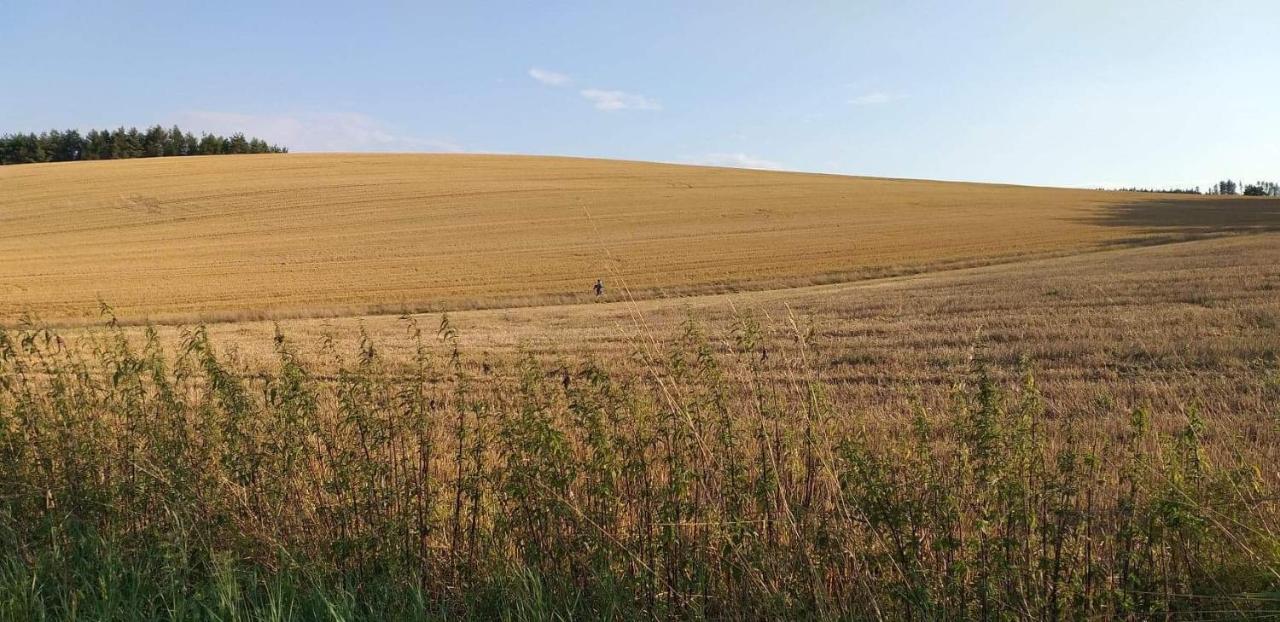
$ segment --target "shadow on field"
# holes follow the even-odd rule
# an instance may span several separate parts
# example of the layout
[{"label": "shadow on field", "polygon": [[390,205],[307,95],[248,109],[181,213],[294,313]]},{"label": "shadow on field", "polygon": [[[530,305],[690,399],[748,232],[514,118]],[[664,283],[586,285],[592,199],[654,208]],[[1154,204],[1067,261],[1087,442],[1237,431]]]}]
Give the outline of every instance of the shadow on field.
[{"label": "shadow on field", "polygon": [[1175,233],[1194,235],[1225,233],[1280,231],[1280,198],[1211,197],[1181,199],[1160,199],[1101,207],[1100,214],[1084,219],[1092,224],[1143,229],[1150,232]]}]

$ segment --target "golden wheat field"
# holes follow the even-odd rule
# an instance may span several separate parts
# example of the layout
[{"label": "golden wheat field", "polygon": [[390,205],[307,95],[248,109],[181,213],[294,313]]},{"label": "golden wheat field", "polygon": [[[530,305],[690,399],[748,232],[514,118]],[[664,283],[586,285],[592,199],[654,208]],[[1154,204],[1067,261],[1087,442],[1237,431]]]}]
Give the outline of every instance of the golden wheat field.
[{"label": "golden wheat field", "polygon": [[197,321],[460,309],[590,301],[594,279],[605,278],[609,298],[649,298],[830,283],[1157,242],[1191,236],[1275,227],[1276,202],[821,175],[553,157],[461,155],[290,155],[54,163],[0,168],[0,322],[12,322],[29,311],[58,324],[95,320],[98,299],[110,301],[122,320]]},{"label": "golden wheat field", "polygon": [[[736,322],[745,317],[755,318],[776,342],[786,342],[798,331],[811,332],[821,376],[844,401],[876,404],[877,418],[886,421],[908,412],[903,387],[915,387],[935,396],[945,396],[948,383],[978,355],[1005,370],[1016,369],[1023,360],[1035,368],[1045,389],[1061,404],[1086,409],[1100,390],[1122,392],[1128,401],[1187,399],[1186,390],[1205,391],[1206,402],[1235,405],[1222,410],[1251,410],[1237,403],[1258,398],[1235,387],[1235,381],[1280,359],[1280,234],[1270,233],[1192,241],[864,281],[663,300],[464,311],[447,314],[476,372],[486,363],[507,363],[529,354],[543,359],[629,361],[636,375],[694,320],[724,348]],[[272,337],[279,329],[308,359],[323,366],[322,343],[342,352],[356,352],[363,334],[390,361],[412,360],[414,346],[405,336],[410,319],[431,334],[444,318],[439,313],[221,323],[208,326],[211,338],[232,348],[249,369],[269,369],[278,363]],[[179,344],[185,326],[158,327],[164,343]],[[130,333],[141,340],[140,327]]]},{"label": "golden wheat field", "polygon": [[[280,364],[275,335],[285,335],[297,355],[323,374],[337,373],[331,354],[358,352],[365,342],[397,367],[415,359],[413,330],[421,330],[438,346],[435,332],[446,318],[464,355],[462,364],[487,382],[507,382],[525,356],[567,369],[592,360],[622,369],[631,378],[647,377],[692,325],[720,352],[732,352],[735,332],[745,319],[759,324],[770,347],[785,347],[803,333],[810,347],[806,360],[837,403],[864,405],[867,426],[891,431],[907,425],[915,403],[946,409],[955,380],[980,359],[1011,383],[1024,366],[1033,369],[1044,395],[1053,401],[1052,418],[1087,415],[1089,434],[1108,439],[1121,435],[1127,420],[1113,414],[1140,407],[1151,408],[1158,426],[1177,430],[1190,408],[1199,408],[1218,426],[1251,439],[1236,445],[1223,438],[1223,451],[1257,451],[1280,460],[1275,404],[1251,384],[1280,384],[1280,232],[1265,232],[1194,240],[834,284],[664,299],[413,314],[223,322],[208,325],[207,335],[227,350],[246,377],[273,370]],[[160,343],[175,353],[193,330],[190,324],[154,327]],[[100,328],[65,330],[69,344],[93,338]],[[131,342],[141,348],[146,329],[126,326]],[[780,366],[776,381],[785,382],[796,370]],[[1259,420],[1255,413],[1275,413]]]},{"label": "golden wheat field", "polygon": [[[440,611],[489,620],[514,602],[563,613],[526,619],[986,619],[1008,610],[1025,619],[1271,619],[1280,569],[1280,201],[878,179],[542,157],[287,155],[117,161],[0,167],[0,538],[12,552],[0,568],[0,618],[77,620],[79,611],[127,611],[111,620],[179,617],[176,611],[297,611],[300,619],[359,619],[366,604],[370,619],[430,619]],[[610,287],[599,301],[588,290],[597,277]],[[290,580],[315,591],[287,593]]]}]

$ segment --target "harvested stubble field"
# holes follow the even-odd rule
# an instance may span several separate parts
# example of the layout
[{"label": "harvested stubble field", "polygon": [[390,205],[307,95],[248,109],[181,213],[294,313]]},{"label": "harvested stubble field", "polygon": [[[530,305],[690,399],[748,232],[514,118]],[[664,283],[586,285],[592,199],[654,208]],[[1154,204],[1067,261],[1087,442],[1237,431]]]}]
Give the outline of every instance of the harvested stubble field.
[{"label": "harvested stubble field", "polygon": [[99,297],[112,303],[122,320],[223,320],[453,309],[588,301],[591,282],[602,276],[612,288],[623,279],[639,298],[816,284],[1160,241],[1173,237],[1275,226],[1277,203],[1027,187],[866,178],[566,158],[464,155],[308,155],[304,154],[59,163],[0,168],[0,322],[11,322],[28,309],[53,322],[93,320]]},{"label": "harvested stubble field", "polygon": [[[0,170],[32,202],[91,205],[112,184],[143,211],[84,209],[47,226],[6,192],[3,216],[32,237],[0,235],[5,285],[21,284],[0,331],[0,614],[16,619],[896,619],[1272,619],[1280,604],[1280,212],[1277,202],[864,179],[548,158],[469,156],[292,156],[127,165],[187,171],[167,179],[120,181],[107,164]],[[309,318],[305,316],[398,306],[451,312]],[[101,292],[124,323],[95,327],[97,303],[79,287]],[[612,286],[608,301],[586,305],[581,293],[601,271]],[[204,325],[130,326],[140,318],[241,319]],[[236,180],[237,193],[193,172],[213,167]],[[28,308],[66,328],[7,319]],[[81,176],[86,186],[51,185],[56,175]],[[464,310],[519,302],[532,306]]]},{"label": "harvested stubble field", "polygon": [[[785,348],[799,332],[810,336],[812,361],[830,395],[841,402],[866,405],[867,426],[887,429],[902,426],[917,402],[944,408],[955,380],[978,357],[990,363],[995,373],[1016,375],[1024,364],[1035,370],[1041,390],[1052,399],[1051,414],[1089,414],[1096,432],[1111,435],[1127,424],[1123,418],[1103,416],[1099,409],[1125,412],[1136,407],[1157,405],[1157,423],[1177,428],[1189,408],[1210,406],[1215,421],[1254,440],[1249,446],[1280,464],[1280,409],[1247,383],[1264,384],[1280,370],[1280,234],[1266,233],[1149,246],[857,282],[684,298],[453,312],[446,315],[472,373],[495,374],[528,356],[566,368],[588,361],[606,361],[633,377],[643,376],[692,323],[710,336],[717,352],[731,351],[734,327],[747,317],[758,323],[769,342]],[[277,366],[274,335],[286,334],[299,354],[324,375],[336,372],[324,351],[356,352],[366,340],[388,361],[412,361],[415,346],[406,337],[409,320],[431,333],[445,316],[428,314],[220,323],[206,327],[212,341],[227,347],[248,375]],[[156,327],[162,343],[179,344],[187,326]],[[142,328],[127,329],[134,344],[143,344]]]}]

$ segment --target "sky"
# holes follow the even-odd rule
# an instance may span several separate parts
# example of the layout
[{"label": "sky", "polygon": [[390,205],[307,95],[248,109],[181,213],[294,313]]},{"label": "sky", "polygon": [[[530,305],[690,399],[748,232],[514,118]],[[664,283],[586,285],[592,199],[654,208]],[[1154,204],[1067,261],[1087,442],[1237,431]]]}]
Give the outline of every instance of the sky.
[{"label": "sky", "polygon": [[0,38],[7,52],[0,64],[0,132],[161,124],[220,133],[243,131],[300,151],[443,151],[569,155],[883,176],[1088,187],[1208,185],[1219,179],[1280,179],[1280,1],[1064,0],[892,2],[778,0],[439,2],[104,1],[0,0]]}]

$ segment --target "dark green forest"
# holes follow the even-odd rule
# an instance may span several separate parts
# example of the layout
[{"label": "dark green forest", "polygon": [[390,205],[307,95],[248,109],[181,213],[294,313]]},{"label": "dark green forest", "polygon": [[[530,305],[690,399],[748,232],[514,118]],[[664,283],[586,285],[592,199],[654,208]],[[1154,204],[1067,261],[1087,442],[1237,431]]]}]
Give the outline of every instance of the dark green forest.
[{"label": "dark green forest", "polygon": [[175,126],[169,129],[157,125],[145,130],[121,127],[114,130],[91,130],[83,134],[78,130],[55,130],[39,133],[17,133],[0,136],[0,165],[51,162],[202,155],[273,153],[287,153],[288,149],[242,133],[225,136],[202,134],[198,137]]}]

